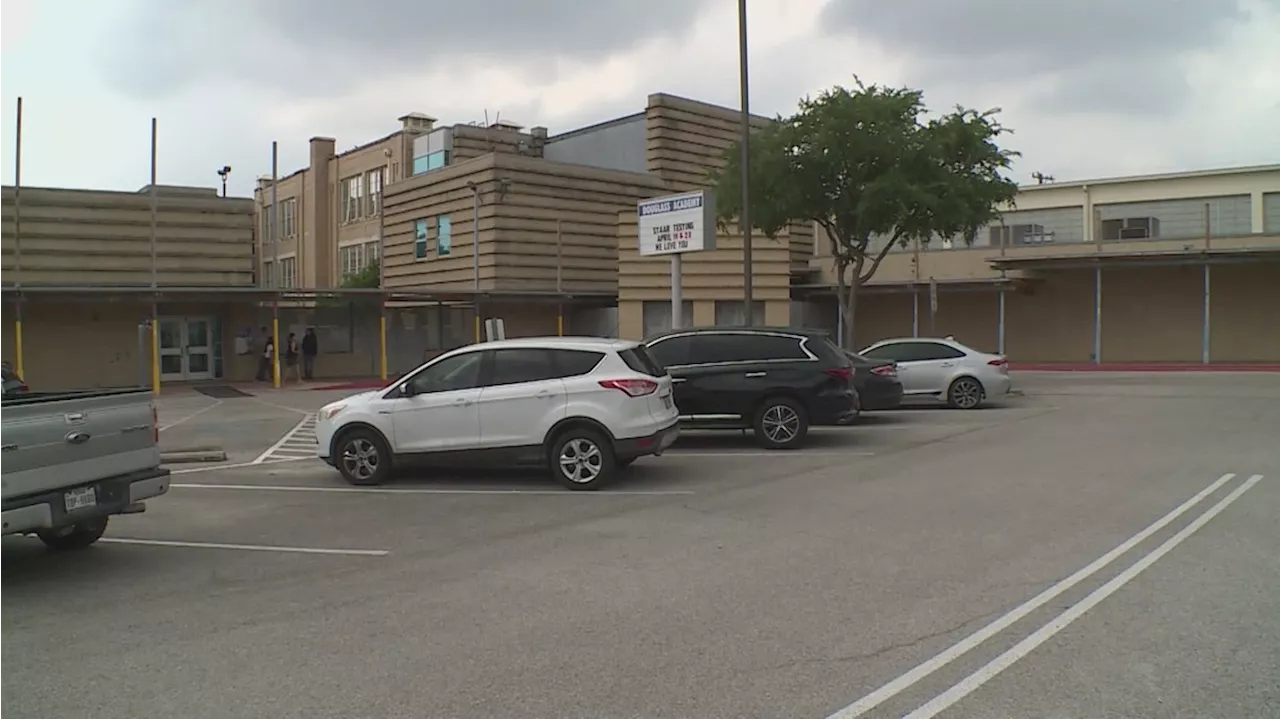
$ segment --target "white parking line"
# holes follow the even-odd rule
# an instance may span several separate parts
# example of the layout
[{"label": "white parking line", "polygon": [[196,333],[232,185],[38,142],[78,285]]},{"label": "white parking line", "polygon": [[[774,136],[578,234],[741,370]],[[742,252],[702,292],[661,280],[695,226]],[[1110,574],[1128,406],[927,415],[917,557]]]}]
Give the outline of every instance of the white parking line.
[{"label": "white parking line", "polygon": [[931,719],[973,692],[1055,635],[1122,587],[1171,551],[1223,511],[1262,479],[1264,475],[1253,475],[1240,486],[1165,542],[1098,589],[1026,638],[946,691],[908,715],[903,719]]},{"label": "white parking line", "polygon": [[801,450],[789,451],[785,450],[765,451],[755,451],[745,450],[741,451],[727,450],[685,450],[674,448],[667,451],[664,456],[679,457],[744,457],[755,458],[760,457],[789,458],[800,458],[812,456],[875,456],[876,452],[864,451],[814,450]]},{"label": "white parking line", "polygon": [[169,470],[171,475],[191,473],[209,472],[216,471],[250,467],[256,467],[297,461],[307,459],[315,459],[314,455],[311,457],[297,457],[281,459],[262,460],[262,461],[257,460],[246,462],[189,468],[173,469]]},{"label": "white parking line", "polygon": [[391,552],[384,550],[342,549],[256,545],[178,541],[123,538],[103,538],[98,541],[104,543],[183,548],[196,548],[308,554],[362,556],[386,556]]},{"label": "white parking line", "polygon": [[213,403],[197,410],[179,419],[159,427],[158,431],[162,432],[186,422],[204,413],[213,409],[224,402],[220,399],[216,399]]},{"label": "white parking line", "polygon": [[259,464],[273,460],[315,458],[317,455],[316,430],[317,414],[307,414],[278,441],[251,462],[251,464]]},{"label": "white parking line", "polygon": [[632,491],[607,490],[592,492],[561,490],[481,489],[409,488],[400,489],[369,487],[327,487],[275,485],[178,483],[173,483],[169,487],[180,489],[202,489],[293,492],[374,494],[466,495],[539,495],[573,497],[596,496],[600,497],[617,496],[687,496],[696,494],[691,491],[642,490]]},{"label": "white parking line", "polygon": [[904,691],[973,649],[1107,566],[1191,509],[1235,477],[1235,473],[1227,473],[1179,506],[1093,562],[933,657],[850,705],[832,714],[828,719],[854,719],[863,715]]}]

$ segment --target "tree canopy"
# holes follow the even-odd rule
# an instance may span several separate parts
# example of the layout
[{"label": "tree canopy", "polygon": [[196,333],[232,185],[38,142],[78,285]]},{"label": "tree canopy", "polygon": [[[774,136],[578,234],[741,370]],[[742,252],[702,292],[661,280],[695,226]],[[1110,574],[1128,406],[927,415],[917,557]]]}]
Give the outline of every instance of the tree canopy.
[{"label": "tree canopy", "polygon": [[[999,109],[980,112],[960,107],[948,114],[930,117],[919,90],[867,85],[856,79],[854,88],[837,87],[801,101],[797,112],[753,133],[750,143],[750,214],[753,227],[772,239],[795,222],[813,222],[826,230],[836,271],[839,306],[845,318],[845,346],[851,344],[857,287],[870,280],[893,245],[926,244],[940,237],[972,243],[981,228],[999,218],[999,207],[1014,200],[1018,186],[1004,175],[1017,153],[1000,147],[999,137],[1010,132],[996,120]],[[741,150],[736,146],[726,151],[726,166],[714,176],[717,187],[717,212],[722,223],[734,220],[741,212]]]}]

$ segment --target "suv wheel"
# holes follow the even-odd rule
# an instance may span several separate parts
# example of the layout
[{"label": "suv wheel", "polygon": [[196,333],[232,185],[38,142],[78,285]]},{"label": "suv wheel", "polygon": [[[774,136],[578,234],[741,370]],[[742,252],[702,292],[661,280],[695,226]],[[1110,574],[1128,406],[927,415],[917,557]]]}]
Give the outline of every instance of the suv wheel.
[{"label": "suv wheel", "polygon": [[809,423],[806,410],[798,402],[786,397],[772,397],[765,400],[758,409],[754,421],[754,432],[758,443],[766,449],[794,449],[800,447],[806,439]]},{"label": "suv wheel", "polygon": [[579,491],[597,490],[611,479],[618,466],[611,443],[595,431],[587,428],[572,427],[559,434],[552,445],[549,458],[552,472],[558,481],[569,489]]},{"label": "suv wheel", "polygon": [[109,522],[109,517],[102,516],[59,529],[37,531],[37,537],[49,548],[60,551],[84,549],[98,541],[104,534]]},{"label": "suv wheel", "polygon": [[952,382],[948,389],[946,398],[947,402],[951,407],[961,409],[974,409],[980,406],[986,396],[983,386],[978,380],[971,377],[961,377]]},{"label": "suv wheel", "polygon": [[337,445],[337,467],[343,476],[350,484],[358,486],[374,486],[382,483],[390,477],[392,469],[391,453],[385,442],[378,433],[370,429],[356,428],[343,434]]}]

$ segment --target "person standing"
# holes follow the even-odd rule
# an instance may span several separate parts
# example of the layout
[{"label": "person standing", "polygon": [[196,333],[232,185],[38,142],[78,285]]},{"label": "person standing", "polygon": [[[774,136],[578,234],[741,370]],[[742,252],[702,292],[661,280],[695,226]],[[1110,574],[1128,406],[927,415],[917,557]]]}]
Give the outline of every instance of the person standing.
[{"label": "person standing", "polygon": [[255,376],[255,381],[270,381],[272,373],[271,363],[270,359],[273,348],[271,335],[267,327],[263,326],[261,329],[261,335],[259,341],[255,343],[255,347],[258,358],[257,369]]},{"label": "person standing", "polygon": [[302,365],[302,378],[306,380],[310,380],[314,379],[314,369],[316,357],[318,353],[318,340],[313,327],[308,327],[305,332],[301,343]]},{"label": "person standing", "polygon": [[291,374],[296,381],[300,383],[302,379],[299,369],[299,345],[295,333],[291,332],[287,338],[285,354],[284,358],[285,362],[285,368],[282,380],[287,380]]}]

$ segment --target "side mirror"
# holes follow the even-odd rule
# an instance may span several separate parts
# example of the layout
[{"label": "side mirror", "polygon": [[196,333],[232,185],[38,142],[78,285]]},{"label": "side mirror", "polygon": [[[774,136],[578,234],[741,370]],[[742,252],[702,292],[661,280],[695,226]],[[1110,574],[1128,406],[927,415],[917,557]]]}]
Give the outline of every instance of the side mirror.
[{"label": "side mirror", "polygon": [[411,382],[406,382],[400,386],[400,396],[405,397],[411,397],[416,394],[416,390]]}]

